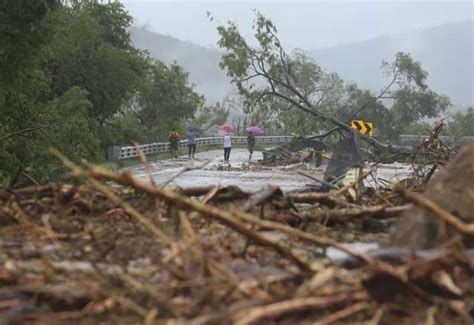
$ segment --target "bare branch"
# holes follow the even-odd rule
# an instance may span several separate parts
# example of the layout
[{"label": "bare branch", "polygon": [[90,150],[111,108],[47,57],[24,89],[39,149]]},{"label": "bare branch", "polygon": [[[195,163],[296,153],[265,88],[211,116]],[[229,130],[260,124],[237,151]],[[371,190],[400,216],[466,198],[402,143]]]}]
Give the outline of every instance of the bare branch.
[{"label": "bare branch", "polygon": [[25,133],[41,131],[44,127],[45,126],[34,126],[36,127],[31,127],[23,129],[18,131],[12,132],[1,137],[0,139],[0,143],[12,137],[24,134]]},{"label": "bare branch", "polygon": [[350,121],[354,119],[357,115],[368,107],[371,103],[375,103],[376,102],[384,96],[387,91],[391,88],[398,78],[398,74],[394,71],[393,74],[393,78],[389,84],[381,91],[377,97],[368,101],[354,112],[351,116],[349,120]]}]

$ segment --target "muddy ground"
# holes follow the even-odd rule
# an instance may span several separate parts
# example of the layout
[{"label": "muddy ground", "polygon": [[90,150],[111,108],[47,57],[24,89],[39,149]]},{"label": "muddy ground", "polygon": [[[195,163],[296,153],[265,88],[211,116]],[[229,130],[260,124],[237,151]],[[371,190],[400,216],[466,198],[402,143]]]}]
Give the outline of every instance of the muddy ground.
[{"label": "muddy ground", "polygon": [[[279,186],[285,191],[296,189],[304,186],[308,183],[308,179],[298,174],[295,167],[293,170],[282,167],[276,168],[262,166],[258,161],[263,159],[262,152],[254,152],[253,161],[249,166],[248,157],[248,151],[245,149],[232,149],[229,165],[223,163],[223,153],[219,150],[213,150],[204,152],[196,153],[195,159],[191,160],[186,156],[182,156],[177,159],[161,160],[151,163],[153,175],[153,179],[159,184],[167,181],[173,177],[172,185],[183,187],[198,186],[221,185],[236,185],[247,191],[259,191],[264,184],[271,183]],[[142,166],[130,170],[139,177],[145,180],[149,178],[145,168]],[[194,169],[186,172],[179,176],[174,178],[175,175],[181,172],[184,168]],[[318,176],[322,177],[322,172],[318,170]]]},{"label": "muddy ground", "polygon": [[[315,182],[299,174],[298,170],[302,170],[316,178],[323,179],[326,163],[319,167],[306,163],[298,163],[280,166],[270,166],[264,165],[262,152],[255,152],[249,165],[247,149],[232,149],[230,164],[223,164],[223,154],[221,150],[213,150],[197,153],[194,159],[190,160],[185,156],[181,156],[177,159],[160,160],[150,163],[154,181],[158,184],[162,184],[171,180],[171,185],[181,187],[227,185],[235,185],[246,191],[257,192],[266,184],[273,184],[278,186],[285,192],[302,188]],[[411,164],[393,163],[391,164],[378,164],[371,176],[365,180],[366,186],[378,187],[381,181],[387,184],[410,177],[414,171]],[[144,181],[149,181],[149,176],[144,165],[128,169]],[[374,164],[369,162],[368,167],[363,171],[367,172]],[[189,170],[179,175],[185,168]]]},{"label": "muddy ground", "polygon": [[[0,323],[65,324],[136,324],[336,324],[345,323],[395,324],[472,324],[474,313],[473,255],[465,254],[458,244],[425,251],[378,248],[384,243],[395,221],[413,205],[407,198],[422,191],[422,180],[403,180],[410,175],[410,166],[398,164],[384,165],[364,180],[368,186],[373,185],[358,202],[348,194],[354,184],[326,193],[296,193],[291,191],[312,181],[296,173],[301,168],[318,178],[324,170],[298,166],[263,167],[257,163],[246,165],[246,150],[235,150],[231,155],[231,167],[220,163],[220,151],[198,154],[196,162],[185,159],[151,162],[149,171],[142,167],[116,174],[89,166],[77,166],[60,157],[79,182],[71,184],[53,184],[0,191]],[[388,183],[398,180],[402,181],[393,186]]]}]

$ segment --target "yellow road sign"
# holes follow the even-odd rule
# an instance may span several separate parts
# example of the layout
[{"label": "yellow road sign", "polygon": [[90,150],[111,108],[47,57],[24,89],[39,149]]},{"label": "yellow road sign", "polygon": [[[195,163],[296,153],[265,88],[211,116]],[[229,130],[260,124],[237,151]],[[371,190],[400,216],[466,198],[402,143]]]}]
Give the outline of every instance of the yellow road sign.
[{"label": "yellow road sign", "polygon": [[367,134],[370,136],[374,135],[373,134],[373,124],[372,122],[368,122],[361,120],[353,120],[351,124],[352,128],[356,129],[362,134]]}]

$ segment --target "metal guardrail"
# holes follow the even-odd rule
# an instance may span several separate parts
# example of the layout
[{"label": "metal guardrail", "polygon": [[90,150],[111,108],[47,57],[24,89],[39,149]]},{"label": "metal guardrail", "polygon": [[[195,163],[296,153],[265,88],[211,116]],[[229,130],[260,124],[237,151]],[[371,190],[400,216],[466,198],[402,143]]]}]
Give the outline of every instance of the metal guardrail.
[{"label": "metal guardrail", "polygon": [[[108,159],[114,161],[137,157],[138,155],[135,146],[126,146],[122,147],[118,146],[109,148]],[[146,155],[167,152],[169,152],[169,142],[156,143],[146,144],[138,146],[142,152]],[[256,136],[256,143],[274,144],[278,144],[291,142],[294,136]],[[402,145],[412,147],[430,137],[427,136],[415,135],[400,135],[400,140]],[[203,138],[196,138],[196,145],[223,145],[223,137],[205,137]],[[464,137],[440,136],[440,140],[450,143],[463,144],[470,141],[474,141],[474,137]],[[234,144],[247,144],[247,136],[234,136],[232,139]],[[182,140],[180,143],[180,148],[183,148],[187,146],[187,140]]]},{"label": "metal guardrail", "polygon": [[[110,147],[108,155],[109,160],[120,160],[137,157],[138,155],[136,148],[133,146],[128,146],[122,147],[118,146]],[[146,155],[167,152],[169,152],[169,142],[161,142],[159,143],[154,143],[141,145],[137,147]],[[256,136],[256,143],[262,143],[269,144],[273,143],[277,144],[290,142],[295,137],[291,136]],[[205,137],[203,138],[196,138],[196,145],[218,145],[223,144],[223,137]],[[233,144],[247,144],[247,136],[234,136],[232,139]],[[187,140],[181,140],[179,147],[183,148],[187,146]]]},{"label": "metal guardrail", "polygon": [[[429,136],[421,135],[400,135],[400,140],[401,144],[405,146],[412,147],[418,144],[419,144],[425,140],[429,139]],[[439,136],[440,140],[446,143],[453,144],[457,144],[461,145],[471,141],[474,141],[474,137],[470,136],[459,137],[451,136]]]}]

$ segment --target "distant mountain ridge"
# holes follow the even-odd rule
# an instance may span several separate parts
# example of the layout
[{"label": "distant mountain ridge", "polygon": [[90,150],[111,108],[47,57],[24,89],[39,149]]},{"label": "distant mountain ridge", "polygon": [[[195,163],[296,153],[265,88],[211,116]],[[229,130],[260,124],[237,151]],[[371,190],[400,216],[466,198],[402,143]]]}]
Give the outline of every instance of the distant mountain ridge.
[{"label": "distant mountain ridge", "polygon": [[[322,49],[313,50],[309,52],[323,68],[325,71],[338,73],[344,80],[355,82],[362,87],[376,90],[384,86],[380,65],[383,60],[390,62],[397,51],[405,51],[410,53],[414,59],[420,61],[423,67],[429,74],[429,85],[435,90],[451,97],[454,104],[463,105],[474,105],[473,95],[474,91],[474,53],[473,49],[474,31],[474,20],[447,24],[403,34],[383,37]],[[152,32],[142,28],[132,28],[130,31],[133,42],[137,48],[148,51],[152,57],[162,60],[168,63],[176,61],[190,72],[190,81],[196,84],[196,89],[205,95],[211,101],[216,101],[221,99],[233,89],[225,72],[220,69],[219,64],[221,53],[218,49],[209,48],[161,34]]]},{"label": "distant mountain ridge", "polygon": [[197,90],[205,95],[208,100],[213,101],[221,100],[231,89],[230,80],[226,77],[226,72],[220,69],[219,64],[221,56],[221,52],[217,49],[207,48],[187,41],[183,41],[170,36],[152,32],[142,28],[131,28],[130,32],[134,46],[142,50],[147,50],[151,57],[161,60],[167,63],[171,63],[175,61],[186,69],[190,74],[190,81],[195,84]]},{"label": "distant mountain ridge", "polygon": [[337,72],[344,80],[356,82],[359,86],[372,89],[380,88],[384,84],[380,67],[382,60],[391,62],[396,52],[403,51],[410,53],[414,59],[421,62],[423,69],[429,73],[428,84],[435,90],[451,97],[453,103],[464,105],[474,105],[473,95],[474,89],[473,77],[474,73],[474,24],[472,20],[463,22],[446,24],[422,30],[412,33],[406,33],[398,35],[381,37],[369,40],[323,49],[315,50],[311,52],[316,61],[327,71]]}]

